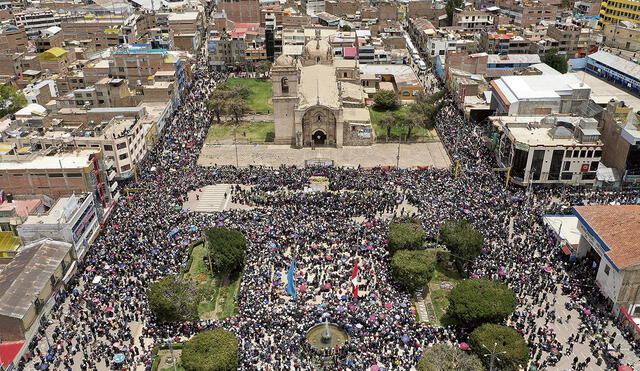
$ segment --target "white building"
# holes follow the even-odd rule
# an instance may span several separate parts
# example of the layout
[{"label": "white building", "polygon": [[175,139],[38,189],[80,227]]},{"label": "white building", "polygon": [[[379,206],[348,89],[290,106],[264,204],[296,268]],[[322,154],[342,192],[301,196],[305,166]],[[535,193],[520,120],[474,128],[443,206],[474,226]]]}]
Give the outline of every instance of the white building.
[{"label": "white building", "polygon": [[52,11],[47,9],[48,10],[31,10],[15,14],[14,18],[16,23],[24,26],[25,31],[30,39],[36,39],[40,34],[40,30],[43,30],[53,26],[61,26],[61,17]]},{"label": "white building", "polygon": [[596,182],[596,175],[602,156],[603,146],[597,126],[597,120],[589,118],[571,117],[532,117],[494,116],[489,118],[501,134],[496,147],[498,161],[509,171],[510,181],[520,185],[559,183],[578,185],[583,184],[592,184]]},{"label": "white building", "polygon": [[602,206],[581,206],[573,208],[573,214],[579,219],[578,230],[581,235],[580,243],[576,256],[592,260],[596,277],[596,283],[603,295],[607,297],[613,306],[613,311],[623,319],[626,317],[629,322],[640,323],[640,246],[637,242],[640,238],[640,205],[606,205]]},{"label": "white building", "polygon": [[99,230],[101,211],[97,206],[92,193],[83,194],[60,198],[52,208],[46,214],[29,216],[17,229],[18,235],[25,244],[44,238],[51,238],[69,243],[74,246],[76,256],[81,259],[85,254],[89,245]]}]

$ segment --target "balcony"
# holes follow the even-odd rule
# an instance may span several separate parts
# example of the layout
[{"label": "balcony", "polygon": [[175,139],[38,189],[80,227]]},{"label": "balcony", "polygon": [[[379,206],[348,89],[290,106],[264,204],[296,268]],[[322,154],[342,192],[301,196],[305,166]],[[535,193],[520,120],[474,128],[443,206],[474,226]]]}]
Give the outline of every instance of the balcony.
[{"label": "balcony", "polygon": [[116,181],[114,181],[110,186],[110,190],[112,193],[116,190],[118,186],[118,182]]},{"label": "balcony", "polygon": [[108,177],[107,177],[109,181],[111,181],[115,178],[116,174],[117,174],[115,170],[111,169],[110,170],[108,173]]},{"label": "balcony", "polygon": [[106,169],[110,169],[112,168],[114,164],[114,160],[111,158],[107,158],[104,160],[105,168]]}]

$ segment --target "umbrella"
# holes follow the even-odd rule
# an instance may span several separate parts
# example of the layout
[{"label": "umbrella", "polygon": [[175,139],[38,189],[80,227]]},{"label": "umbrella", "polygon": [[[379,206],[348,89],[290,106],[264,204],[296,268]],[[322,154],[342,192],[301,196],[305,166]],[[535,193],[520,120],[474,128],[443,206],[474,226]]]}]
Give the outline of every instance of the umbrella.
[{"label": "umbrella", "polygon": [[404,343],[408,343],[410,339],[407,335],[403,335],[401,338],[401,341]]},{"label": "umbrella", "polygon": [[386,303],[385,306],[386,309],[390,309],[392,308],[392,304],[390,303]]},{"label": "umbrella", "polygon": [[307,290],[307,286],[306,284],[302,284],[299,288],[299,291],[304,292],[308,291]]},{"label": "umbrella", "polygon": [[459,344],[459,348],[462,350],[467,350],[469,349],[469,345],[467,343],[463,342],[462,342],[460,343]]},{"label": "umbrella", "polygon": [[47,370],[49,366],[47,365],[49,364],[44,363],[42,365],[41,363],[40,370]]},{"label": "umbrella", "polygon": [[330,283],[326,283],[324,286],[325,289],[331,289],[331,285]]},{"label": "umbrella", "polygon": [[634,370],[631,366],[625,365],[620,365],[617,370],[620,371],[632,371]]},{"label": "umbrella", "polygon": [[374,321],[376,320],[376,316],[374,315],[370,315],[369,318],[370,321]]},{"label": "umbrella", "polygon": [[506,271],[502,270],[501,270],[497,273],[501,276],[505,276],[506,275]]},{"label": "umbrella", "polygon": [[474,273],[474,274],[471,275],[471,278],[479,278],[479,275],[478,275]]},{"label": "umbrella", "polygon": [[380,369],[378,365],[373,365],[370,367],[370,371],[379,371],[379,369]]},{"label": "umbrella", "polygon": [[551,272],[552,270],[552,268],[550,267],[546,267],[543,269],[547,272]]},{"label": "umbrella", "polygon": [[341,306],[338,307],[338,312],[342,313],[343,312],[347,309],[345,308],[347,307]]},{"label": "umbrella", "polygon": [[115,355],[112,361],[114,363],[120,363],[124,362],[125,358],[125,355],[123,353],[119,353]]},{"label": "umbrella", "polygon": [[591,315],[591,311],[588,309],[586,309],[582,312],[586,315]]},{"label": "umbrella", "polygon": [[352,311],[356,309],[356,306],[352,304],[348,306],[348,309]]}]

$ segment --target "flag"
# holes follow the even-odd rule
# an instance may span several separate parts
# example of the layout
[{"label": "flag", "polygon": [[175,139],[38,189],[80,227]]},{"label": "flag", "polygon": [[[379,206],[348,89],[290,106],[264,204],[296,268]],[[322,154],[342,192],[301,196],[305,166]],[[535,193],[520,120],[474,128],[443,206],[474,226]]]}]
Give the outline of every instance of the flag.
[{"label": "flag", "polygon": [[293,300],[296,300],[296,294],[294,280],[295,263],[295,259],[292,259],[292,260],[287,276],[288,283],[287,284],[286,290],[288,294],[292,296]]},{"label": "flag", "polygon": [[353,286],[353,295],[357,300],[358,296],[359,284],[357,278],[358,280],[358,262],[357,260],[353,269],[351,277],[351,281]]}]

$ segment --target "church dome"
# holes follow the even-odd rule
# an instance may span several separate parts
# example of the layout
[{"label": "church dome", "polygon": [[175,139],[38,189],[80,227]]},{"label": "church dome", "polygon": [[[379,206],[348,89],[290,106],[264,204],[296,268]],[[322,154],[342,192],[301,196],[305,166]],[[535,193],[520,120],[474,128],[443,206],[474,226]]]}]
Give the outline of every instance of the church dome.
[{"label": "church dome", "polygon": [[275,60],[273,66],[276,67],[291,67],[295,65],[295,59],[291,56],[282,54]]},{"label": "church dome", "polygon": [[308,42],[305,46],[302,54],[305,59],[313,61],[317,63],[322,63],[327,62],[332,60],[333,56],[333,51],[331,45],[326,41],[318,38]]}]

